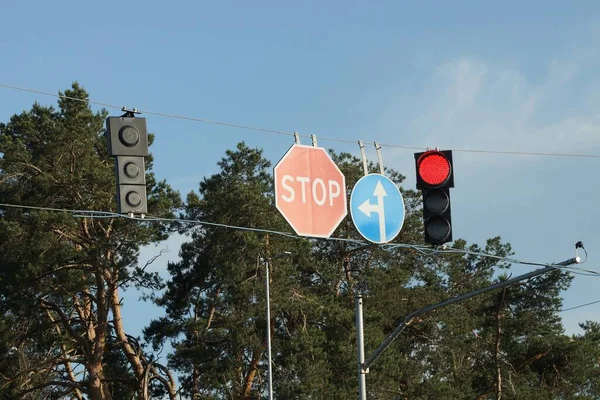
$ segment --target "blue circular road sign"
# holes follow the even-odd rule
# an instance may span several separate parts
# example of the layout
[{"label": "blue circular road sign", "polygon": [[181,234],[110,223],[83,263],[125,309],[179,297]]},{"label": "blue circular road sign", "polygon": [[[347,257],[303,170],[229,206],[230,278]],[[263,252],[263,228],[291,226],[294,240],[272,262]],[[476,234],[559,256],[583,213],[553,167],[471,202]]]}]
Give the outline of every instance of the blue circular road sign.
[{"label": "blue circular road sign", "polygon": [[405,216],[405,208],[403,198],[397,186],[386,176],[379,174],[370,174],[361,178],[352,189],[350,200],[350,209],[353,222],[360,234],[366,239],[374,243],[386,243],[394,239],[399,233],[402,228]]}]

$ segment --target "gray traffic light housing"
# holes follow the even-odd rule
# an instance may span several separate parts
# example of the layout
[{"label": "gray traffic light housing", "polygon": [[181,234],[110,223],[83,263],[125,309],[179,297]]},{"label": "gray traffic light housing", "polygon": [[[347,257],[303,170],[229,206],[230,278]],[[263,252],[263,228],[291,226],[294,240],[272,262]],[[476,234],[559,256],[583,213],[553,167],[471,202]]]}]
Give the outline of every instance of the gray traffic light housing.
[{"label": "gray traffic light housing", "polygon": [[147,214],[147,206],[146,185],[118,185],[117,204],[120,213]]},{"label": "gray traffic light housing", "polygon": [[148,156],[148,141],[146,125],[146,118],[124,117],[108,117],[106,122],[107,126],[108,151],[110,156]]},{"label": "gray traffic light housing", "polygon": [[115,174],[117,185],[117,192],[116,196],[118,212],[125,214],[147,214],[147,199],[145,173],[145,157],[149,155],[148,148],[148,138],[145,118],[137,118],[129,113],[120,117],[108,117],[106,121],[106,134],[108,146],[108,155],[115,158]]},{"label": "gray traffic light housing", "polygon": [[118,185],[126,184],[133,185],[145,185],[145,158],[136,156],[117,156],[115,159],[116,176]]}]

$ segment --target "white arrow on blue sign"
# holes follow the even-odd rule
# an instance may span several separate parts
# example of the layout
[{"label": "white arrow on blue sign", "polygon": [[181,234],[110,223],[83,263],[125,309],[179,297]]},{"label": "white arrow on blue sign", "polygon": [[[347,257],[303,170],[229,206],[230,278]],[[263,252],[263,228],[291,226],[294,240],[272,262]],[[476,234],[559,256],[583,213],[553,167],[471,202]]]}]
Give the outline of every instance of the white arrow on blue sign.
[{"label": "white arrow on blue sign", "polygon": [[397,186],[386,176],[379,174],[370,174],[361,178],[355,185],[351,193],[350,202],[351,217],[356,228],[363,237],[369,241],[376,243],[386,243],[394,239],[399,233],[403,225],[405,214],[405,208],[403,198]]}]

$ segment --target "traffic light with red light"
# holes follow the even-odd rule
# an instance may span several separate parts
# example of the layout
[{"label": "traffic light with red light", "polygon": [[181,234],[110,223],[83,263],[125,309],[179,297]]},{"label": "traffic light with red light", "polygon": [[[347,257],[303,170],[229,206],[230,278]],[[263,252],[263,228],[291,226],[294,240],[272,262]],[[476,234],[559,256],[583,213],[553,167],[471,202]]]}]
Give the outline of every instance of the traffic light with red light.
[{"label": "traffic light with red light", "polygon": [[425,242],[429,244],[440,245],[452,241],[452,229],[450,195],[450,188],[454,187],[454,181],[452,155],[451,151],[430,150],[425,152],[415,153],[416,175],[417,189],[422,190],[423,200],[423,217],[425,238]]},{"label": "traffic light with red light", "polygon": [[115,158],[115,174],[117,182],[117,204],[119,213],[147,214],[147,201],[145,171],[145,158],[148,154],[148,140],[146,128],[146,119],[127,115],[120,117],[108,117],[106,121],[106,131],[109,155]]}]

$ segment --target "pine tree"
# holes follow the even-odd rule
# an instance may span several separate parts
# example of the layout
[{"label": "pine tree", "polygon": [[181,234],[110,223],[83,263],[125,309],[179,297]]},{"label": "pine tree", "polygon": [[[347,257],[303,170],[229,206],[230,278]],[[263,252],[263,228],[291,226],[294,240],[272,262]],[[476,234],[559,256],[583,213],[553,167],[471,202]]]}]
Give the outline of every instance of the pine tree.
[{"label": "pine tree", "polygon": [[[188,195],[185,218],[211,222],[189,230],[190,240],[181,247],[181,261],[168,265],[171,276],[166,292],[156,302],[166,310],[166,317],[153,321],[144,333],[157,349],[168,339],[174,347],[168,364],[179,372],[184,390],[193,399],[258,399],[266,395],[265,263],[271,264],[271,316],[275,394],[279,398],[310,399],[345,399],[357,397],[357,371],[354,297],[357,292],[363,293],[366,351],[368,356],[407,314],[420,308],[490,285],[508,277],[510,263],[503,260],[513,254],[511,246],[498,237],[489,239],[483,247],[457,239],[446,252],[405,246],[422,244],[420,196],[401,187],[405,177],[391,169],[385,172],[400,187],[407,207],[404,227],[398,238],[385,247],[364,243],[348,217],[342,222],[333,236],[344,240],[294,239],[272,233],[291,230],[274,207],[273,181],[261,151],[241,143],[221,160],[219,172],[201,181],[198,195],[193,192]],[[447,399],[588,398],[597,394],[597,380],[580,377],[583,365],[598,373],[597,325],[588,324],[584,336],[571,338],[563,334],[558,312],[562,304],[560,294],[569,286],[570,276],[557,271],[416,317],[371,368],[367,381],[369,397],[380,399]],[[345,175],[348,193],[363,173],[361,161],[348,154],[331,152],[333,159]],[[261,229],[265,231],[230,229],[231,225]],[[276,257],[286,250],[291,256]]]},{"label": "pine tree", "polygon": [[[59,100],[57,109],[34,104],[31,110],[13,116],[7,124],[0,124],[0,197],[3,203],[30,206],[30,209],[3,207],[0,212],[0,310],[3,322],[4,352],[15,347],[27,362],[4,366],[0,380],[0,392],[17,399],[51,389],[55,396],[72,396],[76,398],[107,399],[123,390],[141,395],[145,369],[154,368],[123,329],[119,290],[132,284],[157,288],[156,276],[145,272],[137,262],[140,246],[165,239],[168,234],[167,227],[157,224],[142,224],[121,218],[93,218],[36,208],[115,211],[115,184],[112,161],[108,158],[103,126],[107,111],[93,113],[88,104],[86,91],[75,83]],[[147,176],[150,213],[159,216],[172,216],[180,197],[164,182],[158,182],[150,172]],[[174,382],[166,377],[164,381],[173,399],[175,393]],[[106,362],[119,359],[120,367]],[[152,158],[148,159],[148,169],[152,169]],[[10,321],[21,321],[19,326],[12,325]],[[11,356],[5,352],[0,359]]]}]

